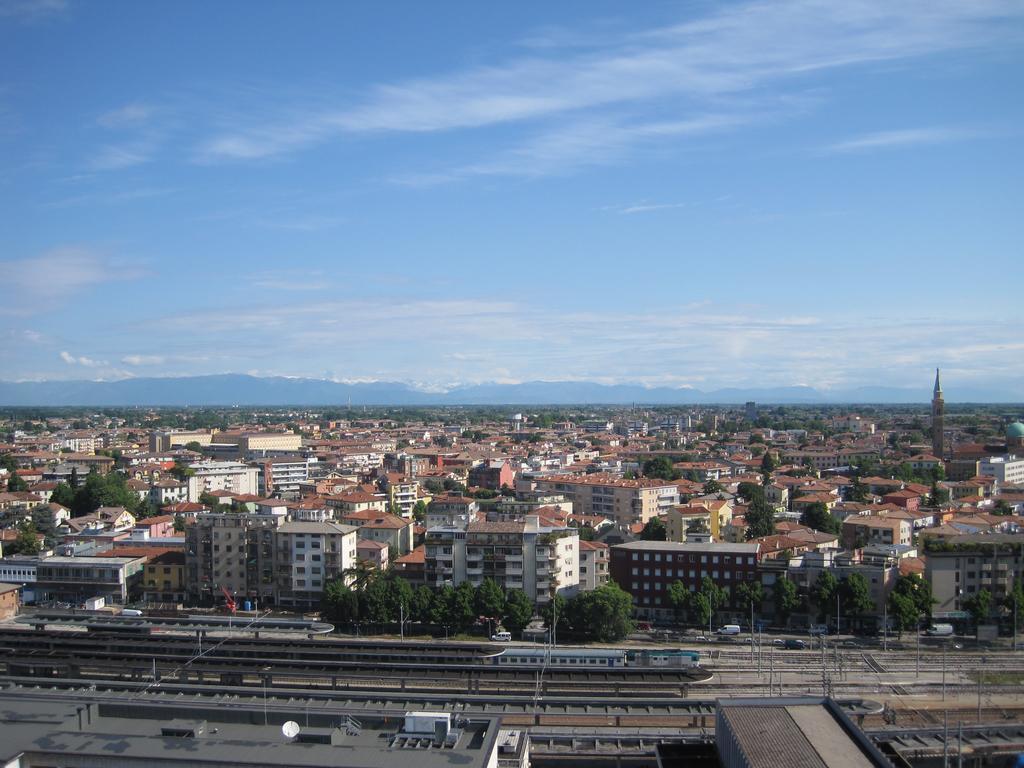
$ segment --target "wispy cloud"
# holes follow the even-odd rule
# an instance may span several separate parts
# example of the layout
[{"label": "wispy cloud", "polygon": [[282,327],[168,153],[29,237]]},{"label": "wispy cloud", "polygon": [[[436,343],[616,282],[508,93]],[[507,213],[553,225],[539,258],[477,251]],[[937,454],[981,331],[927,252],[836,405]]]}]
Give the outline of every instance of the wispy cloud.
[{"label": "wispy cloud", "polygon": [[105,367],[110,364],[106,361],[98,360],[83,356],[76,357],[66,351],[62,351],[58,354],[62,360],[69,365],[76,365],[91,368],[96,368]]},{"label": "wispy cloud", "polygon": [[38,21],[63,15],[68,9],[68,3],[64,0],[0,0],[0,19],[5,17],[27,22]]},{"label": "wispy cloud", "polygon": [[142,355],[136,354],[134,355],[126,355],[121,358],[121,362],[128,365],[137,366],[163,365],[166,361],[166,357],[159,355]]},{"label": "wispy cloud", "polygon": [[846,139],[824,147],[825,153],[852,153],[926,145],[936,145],[979,138],[988,134],[977,129],[935,126],[931,127],[883,131],[868,133]]},{"label": "wispy cloud", "polygon": [[147,140],[135,140],[120,144],[109,144],[101,147],[87,160],[86,165],[91,171],[104,171],[117,170],[147,163],[152,159],[156,149],[155,141]]},{"label": "wispy cloud", "polygon": [[606,206],[602,210],[611,211],[619,214],[626,215],[675,209],[680,209],[690,207],[689,203],[651,203],[644,201],[638,203],[626,206]]},{"label": "wispy cloud", "polygon": [[133,103],[105,112],[96,118],[96,123],[105,128],[116,129],[143,124],[149,121],[156,111],[153,106],[140,103]]},{"label": "wispy cloud", "polygon": [[66,246],[49,250],[33,257],[6,261],[4,270],[8,297],[0,314],[33,314],[50,311],[61,302],[104,283],[136,279],[143,274],[138,265],[118,261],[103,252],[79,246]]},{"label": "wispy cloud", "polygon": [[[791,0],[730,6],[697,21],[645,31],[625,37],[624,42],[601,41],[585,50],[558,48],[557,55],[535,56],[443,75],[378,85],[353,106],[332,107],[289,105],[277,122],[263,117],[202,141],[197,153],[203,161],[254,160],[291,152],[347,134],[445,131],[562,118],[584,123],[580,113],[599,108],[658,109],[671,101],[682,119],[698,119],[709,112],[708,103],[726,96],[748,95],[767,84],[792,82],[822,70],[904,59],[946,50],[983,45],[1006,33],[1005,18],[1024,16],[1024,6],[1007,0],[967,3],[945,0],[880,3],[856,0],[839,5],[823,0]],[[638,142],[652,138],[642,131],[621,136]]]}]

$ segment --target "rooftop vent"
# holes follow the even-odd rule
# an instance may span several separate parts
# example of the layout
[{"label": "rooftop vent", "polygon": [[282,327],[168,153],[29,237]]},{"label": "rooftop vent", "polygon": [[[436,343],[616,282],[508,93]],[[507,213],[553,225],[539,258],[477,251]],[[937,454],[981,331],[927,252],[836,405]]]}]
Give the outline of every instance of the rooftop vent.
[{"label": "rooftop vent", "polygon": [[165,737],[184,738],[191,738],[193,739],[201,737],[207,730],[207,722],[204,720],[186,720],[174,719],[161,726],[161,735]]}]

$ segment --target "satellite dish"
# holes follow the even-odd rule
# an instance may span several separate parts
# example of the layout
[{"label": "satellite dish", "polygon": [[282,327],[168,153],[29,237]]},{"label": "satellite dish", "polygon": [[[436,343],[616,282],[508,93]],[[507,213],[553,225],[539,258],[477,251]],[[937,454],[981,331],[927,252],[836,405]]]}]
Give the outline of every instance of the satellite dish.
[{"label": "satellite dish", "polygon": [[288,721],[283,724],[281,729],[283,734],[286,738],[293,739],[300,733],[300,726],[294,721]]}]

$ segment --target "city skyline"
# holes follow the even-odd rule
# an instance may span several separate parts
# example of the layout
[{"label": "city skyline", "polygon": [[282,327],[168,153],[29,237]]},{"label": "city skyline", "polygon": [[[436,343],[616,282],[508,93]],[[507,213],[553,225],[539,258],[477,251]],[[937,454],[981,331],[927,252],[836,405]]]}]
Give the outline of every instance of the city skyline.
[{"label": "city skyline", "polygon": [[7,298],[0,310],[0,380],[103,380],[236,373],[352,381],[401,381],[429,391],[482,382],[575,381],[700,389],[811,386],[826,392],[874,386],[923,388],[936,365],[959,387],[1024,393],[1020,305],[1004,287],[1020,280],[1019,101],[1023,9],[1013,3],[737,3],[622,7],[602,2],[539,9],[462,7],[446,18],[413,3],[374,9],[310,3],[302,10],[244,4],[166,6],[22,0],[0,4],[0,34],[8,66],[0,84],[0,201],[8,215],[0,229]]}]

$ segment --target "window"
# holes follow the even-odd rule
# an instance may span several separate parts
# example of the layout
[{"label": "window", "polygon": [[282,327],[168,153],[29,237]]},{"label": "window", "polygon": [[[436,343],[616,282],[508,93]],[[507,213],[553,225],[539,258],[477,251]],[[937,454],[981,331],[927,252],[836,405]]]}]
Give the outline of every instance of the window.
[{"label": "window", "polygon": [[661,555],[660,553],[656,553],[654,557],[655,562],[660,562],[661,560]]},{"label": "window", "polygon": [[635,592],[639,590],[639,583],[635,581],[633,582],[632,583],[632,588]]},{"label": "window", "polygon": [[639,555],[637,552],[633,552],[632,555],[632,560],[634,561],[638,561],[639,559]]},{"label": "window", "polygon": [[643,571],[643,575],[645,576],[649,576],[650,574],[650,569],[648,568],[644,568]]},{"label": "window", "polygon": [[639,569],[636,567],[634,567],[630,570],[632,571],[631,575],[635,576],[639,574],[638,573]]}]

